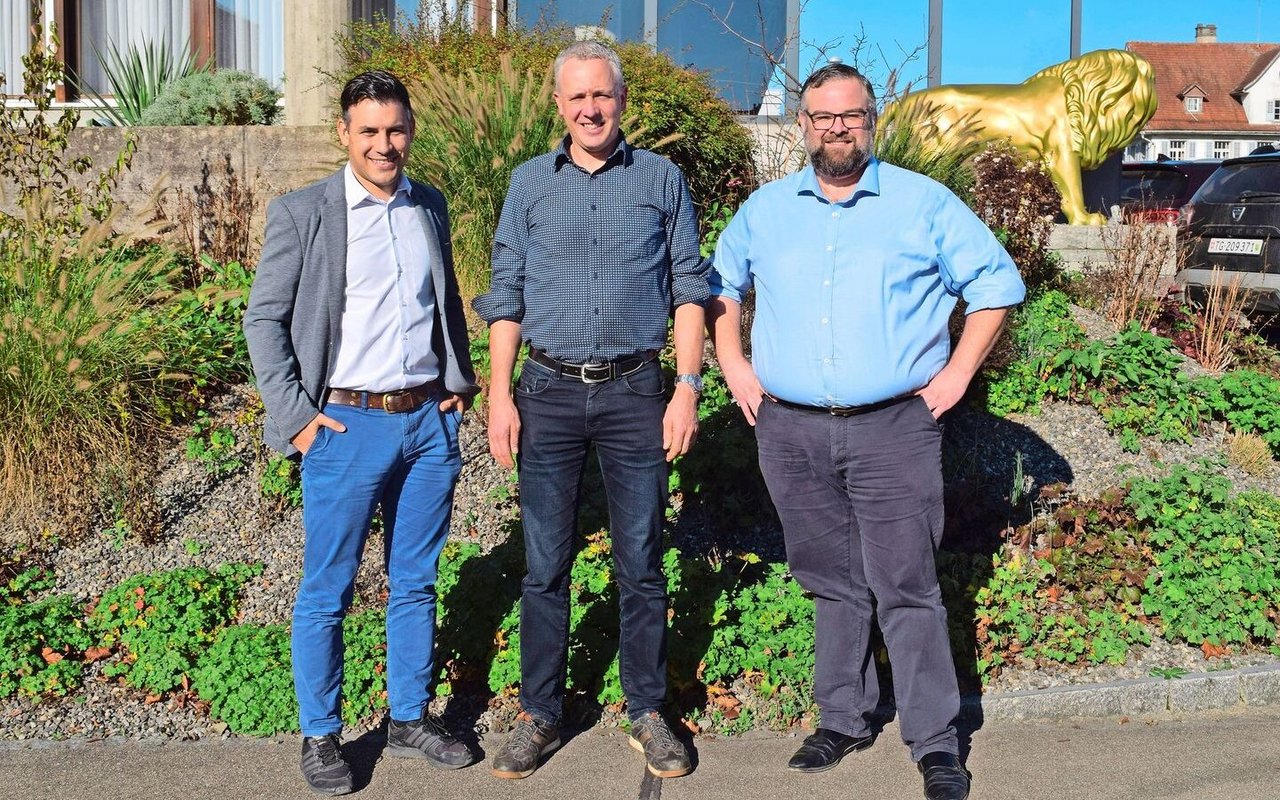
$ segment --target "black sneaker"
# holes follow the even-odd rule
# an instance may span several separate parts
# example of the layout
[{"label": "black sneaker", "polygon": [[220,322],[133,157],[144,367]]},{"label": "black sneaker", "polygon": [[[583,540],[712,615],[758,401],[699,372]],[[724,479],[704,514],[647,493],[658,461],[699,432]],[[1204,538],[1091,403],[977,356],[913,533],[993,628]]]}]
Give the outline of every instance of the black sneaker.
[{"label": "black sneaker", "polygon": [[340,739],[336,733],[323,736],[304,738],[302,746],[301,771],[310,788],[315,792],[328,795],[341,795],[351,793],[354,789],[352,774],[349,766],[340,753]]},{"label": "black sneaker", "polygon": [[528,713],[522,711],[517,717],[511,735],[494,757],[491,771],[494,776],[505,779],[518,779],[527,777],[535,771],[542,757],[561,745],[557,726],[538,721]]},{"label": "black sneaker", "polygon": [[691,760],[685,748],[676,738],[667,723],[658,712],[650,712],[631,722],[630,745],[644,754],[649,772],[660,778],[667,778],[683,776],[691,771]]},{"label": "black sneaker", "polygon": [[437,716],[430,714],[424,710],[422,717],[418,720],[409,722],[398,722],[394,719],[390,721],[386,750],[387,754],[395,757],[425,759],[440,767],[454,769],[465,767],[475,762],[476,756],[468,746],[454,737]]}]

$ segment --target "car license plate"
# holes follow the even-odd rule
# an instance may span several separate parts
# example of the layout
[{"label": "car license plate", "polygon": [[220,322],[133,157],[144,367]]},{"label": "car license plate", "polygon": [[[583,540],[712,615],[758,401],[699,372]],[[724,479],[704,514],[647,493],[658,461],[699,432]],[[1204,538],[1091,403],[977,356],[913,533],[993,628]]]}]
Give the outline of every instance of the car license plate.
[{"label": "car license plate", "polygon": [[1262,252],[1263,240],[1257,239],[1223,238],[1211,238],[1206,252],[1213,254],[1233,254],[1258,255]]}]

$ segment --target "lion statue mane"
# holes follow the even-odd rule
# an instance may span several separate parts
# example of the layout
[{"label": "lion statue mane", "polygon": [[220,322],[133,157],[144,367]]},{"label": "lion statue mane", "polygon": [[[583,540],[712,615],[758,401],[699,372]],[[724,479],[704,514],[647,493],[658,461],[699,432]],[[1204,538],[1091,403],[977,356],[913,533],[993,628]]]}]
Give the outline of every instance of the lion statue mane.
[{"label": "lion statue mane", "polygon": [[982,140],[1008,139],[1015,147],[1044,162],[1062,197],[1062,211],[1070,224],[1104,224],[1105,216],[1086,211],[1079,171],[1099,166],[1109,155],[1130,143],[1155,112],[1157,105],[1152,68],[1146,60],[1124,50],[1097,50],[1043,69],[1020,84],[945,85],[908,94],[885,110],[884,125],[892,125],[895,119],[914,126],[926,122],[935,133],[934,146],[944,148],[963,138],[976,137]]}]

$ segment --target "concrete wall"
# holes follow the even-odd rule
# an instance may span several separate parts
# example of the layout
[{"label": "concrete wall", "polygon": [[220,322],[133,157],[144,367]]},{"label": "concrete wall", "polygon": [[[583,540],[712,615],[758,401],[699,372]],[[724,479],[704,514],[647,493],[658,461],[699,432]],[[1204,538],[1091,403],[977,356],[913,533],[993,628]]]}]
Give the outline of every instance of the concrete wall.
[{"label": "concrete wall", "polygon": [[[1051,234],[1049,244],[1051,249],[1059,254],[1063,261],[1063,267],[1068,270],[1081,271],[1089,264],[1100,265],[1107,262],[1107,241],[1114,243],[1124,240],[1117,230],[1126,227],[1118,225],[1100,226],[1083,226],[1056,224]],[[1161,226],[1156,234],[1165,242],[1166,256],[1161,271],[1162,276],[1171,278],[1175,272],[1176,256],[1176,228],[1172,226]]]},{"label": "concrete wall", "polygon": [[[215,192],[220,185],[228,156],[232,170],[244,181],[250,181],[259,203],[255,224],[259,232],[265,221],[265,204],[273,197],[311,182],[335,170],[345,159],[345,152],[339,146],[332,126],[201,126],[197,127],[141,127],[126,129],[137,137],[138,147],[130,170],[121,181],[115,195],[131,213],[146,213],[149,200],[160,189],[162,204],[175,202],[173,192],[190,192],[201,183],[203,166],[209,165]],[[95,166],[111,164],[121,149],[126,128],[78,128],[71,133],[69,156],[89,155]],[[6,186],[4,193],[6,210],[13,210],[14,191]]]}]

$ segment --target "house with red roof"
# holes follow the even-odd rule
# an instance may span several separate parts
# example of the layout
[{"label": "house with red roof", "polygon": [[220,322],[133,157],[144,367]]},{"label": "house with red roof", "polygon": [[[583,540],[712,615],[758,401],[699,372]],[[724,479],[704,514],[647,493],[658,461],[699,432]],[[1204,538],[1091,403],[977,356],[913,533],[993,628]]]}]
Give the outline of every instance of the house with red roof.
[{"label": "house with red roof", "polygon": [[1161,155],[1174,159],[1225,158],[1246,155],[1261,144],[1280,146],[1280,43],[1230,43],[1217,41],[1216,24],[1197,24],[1194,42],[1127,42],[1126,49],[1146,59],[1153,66],[1159,107],[1138,138],[1126,149],[1125,158],[1133,160],[1154,159]]}]

